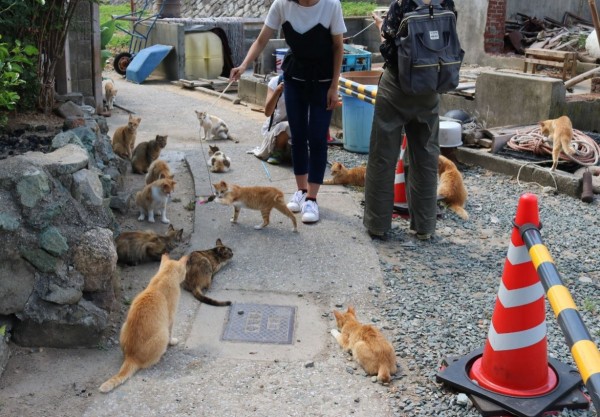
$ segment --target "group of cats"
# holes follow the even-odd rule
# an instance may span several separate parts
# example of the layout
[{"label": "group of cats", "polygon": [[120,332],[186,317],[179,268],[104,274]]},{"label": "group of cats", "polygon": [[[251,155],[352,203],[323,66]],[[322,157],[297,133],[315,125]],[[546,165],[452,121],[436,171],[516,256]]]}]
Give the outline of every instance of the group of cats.
[{"label": "group of cats", "polygon": [[[464,220],[468,219],[468,214],[464,208],[468,194],[464,184],[462,175],[453,162],[441,154],[439,157],[438,172],[439,177],[437,193],[439,197],[447,206],[451,210]],[[323,184],[330,184],[365,186],[366,166],[360,166],[348,169],[340,162],[334,162],[331,167],[330,171],[333,178],[324,180]]]}]

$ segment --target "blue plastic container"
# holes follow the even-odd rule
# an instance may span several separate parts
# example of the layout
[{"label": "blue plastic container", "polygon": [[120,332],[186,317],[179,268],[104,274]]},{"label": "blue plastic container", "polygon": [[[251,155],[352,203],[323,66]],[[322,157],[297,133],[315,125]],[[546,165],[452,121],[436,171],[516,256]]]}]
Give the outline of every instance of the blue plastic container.
[{"label": "blue plastic container", "polygon": [[[374,105],[354,97],[341,92],[342,100],[342,122],[344,142],[344,148],[349,151],[359,153],[368,153],[369,149],[371,129],[373,120],[374,110]],[[376,85],[365,85],[367,89],[376,88]]]},{"label": "blue plastic container", "polygon": [[170,52],[173,48],[173,46],[156,44],[146,48],[145,48],[137,52],[127,67],[126,72],[126,80],[141,84]]}]

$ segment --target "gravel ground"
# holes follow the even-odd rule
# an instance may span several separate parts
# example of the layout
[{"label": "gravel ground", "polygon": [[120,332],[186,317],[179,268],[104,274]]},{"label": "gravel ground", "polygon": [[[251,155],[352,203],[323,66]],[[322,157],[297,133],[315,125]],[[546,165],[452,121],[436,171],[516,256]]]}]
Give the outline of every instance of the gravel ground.
[{"label": "gravel ground", "polygon": [[[399,416],[479,416],[479,412],[469,404],[457,405],[457,394],[435,382],[435,376],[443,359],[449,356],[463,356],[485,344],[505,260],[519,196],[526,191],[538,194],[543,239],[576,303],[582,318],[597,346],[600,341],[600,259],[597,250],[600,234],[600,220],[597,201],[587,204],[566,195],[543,194],[540,186],[533,184],[518,185],[515,179],[474,167],[460,166],[469,195],[466,208],[471,218],[465,222],[449,211],[445,211],[432,242],[419,242],[408,234],[408,222],[401,218],[395,219],[390,240],[375,242],[384,275],[384,287],[372,289],[380,295],[375,303],[382,315],[371,320],[392,334],[401,367],[399,389],[390,391],[390,399],[395,414]],[[548,355],[566,364],[576,367],[550,306],[547,301]],[[365,162],[368,156],[347,152],[340,148],[330,148],[329,161],[343,161],[349,168]],[[597,416],[592,405],[588,411],[562,411],[561,416]],[[362,189],[355,189],[357,201],[363,200]]]}]

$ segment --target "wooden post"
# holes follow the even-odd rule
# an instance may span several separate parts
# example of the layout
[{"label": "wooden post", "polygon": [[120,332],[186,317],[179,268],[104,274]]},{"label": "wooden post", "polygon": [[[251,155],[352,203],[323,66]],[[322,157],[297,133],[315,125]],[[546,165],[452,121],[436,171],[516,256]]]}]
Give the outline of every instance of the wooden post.
[{"label": "wooden post", "polygon": [[600,46],[600,20],[598,16],[598,12],[596,6],[595,0],[588,0],[589,8],[590,6],[591,15],[595,30],[599,46]]}]

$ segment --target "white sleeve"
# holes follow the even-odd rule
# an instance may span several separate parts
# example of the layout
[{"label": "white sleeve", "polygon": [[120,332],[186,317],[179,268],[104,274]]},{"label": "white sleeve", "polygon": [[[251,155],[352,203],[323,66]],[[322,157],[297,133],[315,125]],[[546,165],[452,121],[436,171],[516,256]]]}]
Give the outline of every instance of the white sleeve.
[{"label": "white sleeve", "polygon": [[[274,30],[279,30],[283,23],[282,19],[283,20],[282,0],[275,0],[271,6],[265,20],[265,25]],[[288,0],[283,0],[284,1]]]},{"label": "white sleeve", "polygon": [[277,88],[279,76],[275,76],[271,78],[267,85],[269,89],[274,90]]},{"label": "white sleeve", "polygon": [[343,15],[341,7],[341,4],[339,0],[333,0],[333,8],[332,19],[330,27],[330,33],[333,35],[337,35],[345,33],[347,29],[344,22]]}]

